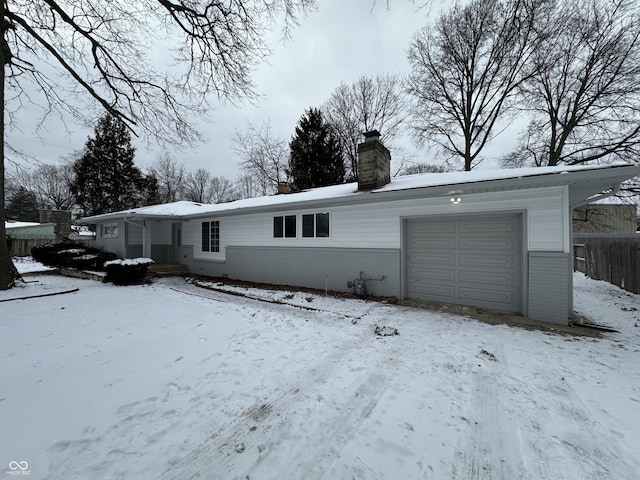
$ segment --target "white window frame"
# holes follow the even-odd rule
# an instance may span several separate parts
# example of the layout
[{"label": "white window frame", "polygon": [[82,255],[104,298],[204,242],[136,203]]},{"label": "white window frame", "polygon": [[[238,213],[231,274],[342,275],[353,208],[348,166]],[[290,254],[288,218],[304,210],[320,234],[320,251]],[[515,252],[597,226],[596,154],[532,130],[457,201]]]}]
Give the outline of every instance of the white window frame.
[{"label": "white window frame", "polygon": [[114,223],[104,224],[101,225],[101,236],[104,238],[117,238],[118,236],[118,224],[119,223],[115,222]]},{"label": "white window frame", "polygon": [[[327,211],[323,211],[319,212],[310,212],[301,214],[301,226],[302,232],[301,234],[303,239],[309,239],[313,238],[316,239],[320,239],[331,238],[332,229],[331,222],[331,212]],[[318,236],[318,215],[328,215],[328,234],[326,235]],[[305,217],[312,216],[313,218],[313,235],[305,235]]]},{"label": "white window frame", "polygon": [[[217,254],[221,252],[220,245],[220,220],[210,220],[201,222],[201,253],[208,254],[208,253]],[[204,238],[204,234],[205,224],[207,231],[207,236],[208,244],[205,249]]]}]

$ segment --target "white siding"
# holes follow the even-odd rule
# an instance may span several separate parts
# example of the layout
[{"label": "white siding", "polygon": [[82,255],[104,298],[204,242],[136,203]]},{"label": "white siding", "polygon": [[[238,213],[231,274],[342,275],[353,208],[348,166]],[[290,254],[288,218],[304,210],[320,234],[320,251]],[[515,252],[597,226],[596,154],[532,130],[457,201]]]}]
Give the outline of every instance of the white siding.
[{"label": "white siding", "polygon": [[[353,248],[401,248],[401,218],[422,217],[434,215],[452,215],[487,212],[527,211],[527,249],[538,251],[567,251],[568,242],[566,227],[566,189],[562,187],[545,188],[463,195],[461,203],[453,205],[448,197],[407,200],[378,204],[361,205],[278,212],[192,220],[183,224],[183,245],[194,245],[194,258],[223,260],[226,246],[275,246]],[[330,212],[330,238],[302,238],[302,213]],[[204,253],[200,251],[201,221],[220,220],[220,254]],[[273,216],[297,214],[297,238],[273,238]]]},{"label": "white siding", "polygon": [[127,233],[127,241],[128,245],[142,245],[143,236],[142,235],[142,226],[129,223],[126,223]]}]

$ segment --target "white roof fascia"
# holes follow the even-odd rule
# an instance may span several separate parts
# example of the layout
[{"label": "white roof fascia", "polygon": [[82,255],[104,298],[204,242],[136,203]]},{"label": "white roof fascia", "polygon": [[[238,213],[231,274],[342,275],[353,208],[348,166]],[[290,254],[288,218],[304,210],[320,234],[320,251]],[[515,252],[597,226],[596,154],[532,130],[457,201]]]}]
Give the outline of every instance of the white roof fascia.
[{"label": "white roof fascia", "polygon": [[[200,204],[193,202],[177,202],[88,217],[78,222],[85,223],[94,223],[127,217],[146,218],[152,220],[184,220],[265,212],[273,212],[307,208],[327,208],[333,206],[384,202],[415,198],[423,198],[506,190],[526,189],[570,185],[571,205],[616,187],[622,182],[640,174],[640,167],[626,164],[620,165],[569,167],[543,167],[535,169],[513,169],[500,172],[504,178],[482,179],[475,180],[476,176],[466,177],[470,172],[457,172],[460,181],[437,184],[438,175],[452,176],[452,174],[423,174],[409,177],[397,177],[381,188],[367,192],[358,192],[356,183],[337,185],[296,193],[255,198],[220,204]],[[169,210],[173,207],[178,211],[185,207],[202,207],[202,211],[193,213],[154,213],[154,210]],[[422,179],[436,182],[427,185],[413,184]],[[324,196],[333,190],[337,196]]]}]

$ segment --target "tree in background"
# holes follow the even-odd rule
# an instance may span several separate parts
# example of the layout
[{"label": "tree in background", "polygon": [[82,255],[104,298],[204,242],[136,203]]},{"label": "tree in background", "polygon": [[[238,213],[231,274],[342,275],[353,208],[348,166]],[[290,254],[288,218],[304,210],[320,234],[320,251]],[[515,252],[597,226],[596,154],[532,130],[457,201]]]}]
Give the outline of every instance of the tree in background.
[{"label": "tree in background", "polygon": [[322,113],[319,109],[309,108],[301,118],[295,130],[295,134],[290,143],[289,173],[292,179],[295,189],[300,190],[343,183],[345,175],[343,152],[340,142],[331,125],[325,122]]},{"label": "tree in background", "polygon": [[184,165],[173,158],[168,152],[164,151],[156,157],[155,161],[150,168],[150,172],[156,179],[158,183],[158,199],[160,203],[169,203],[182,199],[183,195],[184,183],[186,173]]},{"label": "tree in background", "polygon": [[535,21],[540,10],[548,0],[473,0],[463,5],[458,3],[437,19],[432,27],[426,27],[414,36],[409,49],[408,57],[412,69],[407,81],[407,92],[412,96],[412,127],[416,139],[420,144],[435,143],[453,158],[462,160],[464,170],[470,170],[479,163],[482,150],[495,134],[496,123],[504,116],[520,84],[525,80],[529,58],[536,47],[534,40]]},{"label": "tree in background", "polygon": [[72,162],[66,162],[61,164],[40,164],[33,171],[18,170],[12,175],[8,175],[8,179],[12,184],[21,186],[34,193],[36,197],[39,208],[55,209],[60,210],[71,210],[75,203],[74,197],[71,192],[70,187],[73,177]]},{"label": "tree in background", "polygon": [[446,171],[443,166],[439,165],[422,163],[418,163],[407,166],[400,170],[399,175],[408,175],[428,173],[443,173]]},{"label": "tree in background", "polygon": [[[5,237],[4,217],[5,113],[10,119],[25,101],[31,101],[30,93],[37,92],[41,97],[34,102],[42,106],[43,124],[50,113],[62,110],[89,124],[98,110],[107,112],[150,138],[177,144],[192,143],[201,139],[194,126],[196,121],[207,113],[210,94],[225,98],[256,97],[251,78],[255,65],[269,53],[266,35],[278,15],[282,15],[285,35],[297,20],[297,16],[315,5],[314,0],[271,0],[266,2],[238,0],[219,2],[208,0],[143,2],[91,0],[47,0],[43,2],[3,0],[3,19],[0,23],[0,104],[4,105],[0,146],[0,239]],[[151,56],[150,39],[171,39],[172,64],[178,67],[178,75],[157,71],[149,60]],[[0,243],[0,289],[11,288],[17,275],[4,241]]]},{"label": "tree in background", "polygon": [[215,176],[211,178],[210,186],[211,184],[211,199],[212,203],[224,203],[232,201],[239,198],[233,183],[227,178],[219,176]]},{"label": "tree in background", "polygon": [[398,134],[403,123],[407,116],[407,105],[406,98],[402,89],[402,81],[397,75],[387,74],[382,74],[374,77],[362,77],[352,84],[341,83],[333,92],[322,108],[326,119],[334,128],[345,155],[345,176],[350,181],[357,181],[357,146],[362,140],[362,133],[376,129],[382,133],[381,139],[389,148],[392,141]]},{"label": "tree in background", "polygon": [[222,203],[230,201],[236,198],[237,194],[232,183],[227,178],[212,176],[210,172],[202,168],[187,174],[184,183],[183,196],[185,200],[200,203]]},{"label": "tree in background", "polygon": [[248,177],[252,179],[252,188],[256,196],[270,195],[275,193],[279,184],[287,180],[288,153],[286,140],[278,138],[272,133],[272,126],[268,121],[259,126],[249,123],[244,131],[238,130],[234,131],[232,139],[235,151],[242,160],[242,167]]},{"label": "tree in background", "polygon": [[7,219],[26,222],[39,222],[39,210],[36,197],[34,193],[21,186],[9,197],[5,214]]},{"label": "tree in background", "polygon": [[534,116],[515,151],[502,159],[505,166],[552,166],[560,164],[576,164],[617,159],[638,163],[640,152],[640,16],[638,2],[634,0],[564,0],[539,18],[537,31],[540,39],[530,61],[532,74],[523,85],[524,107]]},{"label": "tree in background", "polygon": [[70,187],[76,202],[85,215],[95,215],[138,207],[149,203],[157,197],[157,180],[152,176],[145,176],[134,164],[135,149],[131,144],[130,132],[124,123],[118,118],[108,114],[100,119],[94,131],[94,138],[88,139],[81,157],[73,165],[74,178]]}]

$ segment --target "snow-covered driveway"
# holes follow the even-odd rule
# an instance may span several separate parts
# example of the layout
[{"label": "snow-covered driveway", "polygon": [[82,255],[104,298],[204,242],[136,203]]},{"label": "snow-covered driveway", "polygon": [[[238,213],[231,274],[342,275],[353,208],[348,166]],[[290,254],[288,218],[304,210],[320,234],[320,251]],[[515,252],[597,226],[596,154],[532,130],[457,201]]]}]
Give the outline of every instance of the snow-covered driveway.
[{"label": "snow-covered driveway", "polygon": [[[33,479],[481,479],[640,479],[640,326],[640,299],[606,284],[577,277],[576,309],[622,332],[595,338],[556,335],[506,326],[494,326],[452,315],[377,303],[284,292],[253,293],[313,308],[309,310],[207,291],[171,278],[148,286],[122,287],[52,276],[20,289],[19,293],[80,289],[77,293],[0,303],[0,476],[30,473]],[[376,324],[396,327],[401,335],[384,337],[373,335]],[[0,291],[0,300],[17,295]]]}]

